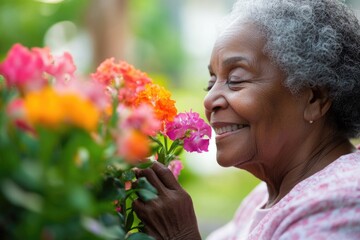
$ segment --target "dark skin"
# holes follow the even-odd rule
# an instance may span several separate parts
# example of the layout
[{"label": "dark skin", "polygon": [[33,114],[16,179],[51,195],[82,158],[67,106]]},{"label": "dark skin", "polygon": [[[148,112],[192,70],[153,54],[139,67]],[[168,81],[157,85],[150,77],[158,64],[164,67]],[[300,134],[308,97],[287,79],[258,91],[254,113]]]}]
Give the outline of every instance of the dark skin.
[{"label": "dark skin", "polygon": [[[266,42],[254,24],[237,22],[229,26],[218,38],[214,46],[209,67],[211,77],[208,86],[209,91],[204,100],[205,112],[208,120],[216,132],[217,160],[220,165],[226,167],[234,167],[246,170],[267,184],[269,199],[263,208],[270,208],[281,200],[296,184],[319,171],[343,155],[353,152],[355,148],[346,137],[337,131],[329,116],[331,101],[325,88],[317,87],[304,89],[295,95],[283,84],[286,76],[262,51]],[[158,199],[148,203],[136,203],[134,207],[140,218],[147,224],[147,231],[158,239],[201,239],[199,235],[192,203],[190,198],[171,175],[169,170],[157,163],[151,168],[138,173],[142,176],[149,177],[149,181],[159,189],[160,194]]]},{"label": "dark skin", "polygon": [[137,177],[146,177],[158,191],[158,198],[148,202],[144,202],[137,200],[133,203],[133,207],[140,219],[144,222],[146,233],[158,240],[163,239],[175,240],[178,239],[190,239],[194,240],[201,239],[191,197],[179,184],[169,169],[160,163],[154,162],[153,166],[150,168],[136,172]]}]

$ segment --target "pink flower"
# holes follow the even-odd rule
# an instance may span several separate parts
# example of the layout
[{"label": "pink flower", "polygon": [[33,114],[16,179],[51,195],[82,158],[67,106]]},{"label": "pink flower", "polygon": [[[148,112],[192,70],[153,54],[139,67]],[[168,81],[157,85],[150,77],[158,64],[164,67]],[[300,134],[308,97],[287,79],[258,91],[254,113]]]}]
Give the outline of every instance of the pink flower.
[{"label": "pink flower", "polygon": [[177,180],[180,173],[183,168],[184,168],[181,161],[179,160],[173,160],[169,163],[168,167],[171,171]]},{"label": "pink flower", "polygon": [[130,181],[125,181],[124,188],[126,190],[130,190],[132,187],[132,182]]},{"label": "pink flower", "polygon": [[37,55],[42,58],[45,67],[43,71],[48,74],[52,76],[59,82],[66,82],[74,78],[74,72],[76,71],[76,67],[73,60],[72,55],[66,52],[61,56],[57,56],[55,57],[50,53],[50,49],[46,47],[44,48],[32,48],[33,55]]},{"label": "pink flower", "polygon": [[69,53],[65,52],[62,56],[56,57],[52,63],[53,64],[47,65],[47,67],[46,72],[56,78],[57,81],[64,82],[68,81],[74,78],[74,74],[76,70],[76,67],[73,61],[72,57]]},{"label": "pink flower", "polygon": [[114,62],[114,58],[111,58],[104,60],[98,67],[96,72],[91,74],[91,77],[95,80],[107,86],[111,86],[115,85],[115,81],[118,80],[122,80],[119,78],[122,78],[120,66]]},{"label": "pink flower", "polygon": [[39,88],[46,84],[46,80],[43,75],[45,68],[46,68],[43,56],[38,50],[32,51],[25,47],[20,44],[15,44],[10,50],[8,54],[6,59],[0,64],[0,74],[4,76],[6,80],[7,86],[14,86],[20,89],[34,90]]},{"label": "pink flower", "polygon": [[145,135],[154,136],[160,131],[162,124],[161,126],[161,121],[157,119],[153,110],[152,107],[146,104],[143,104],[136,108],[131,111],[127,111],[126,107],[123,111],[122,111],[120,119],[121,121],[120,125],[120,129],[127,129],[129,128],[136,129],[141,132],[145,134]]},{"label": "pink flower", "polygon": [[199,152],[207,151],[209,143],[209,139],[211,136],[211,128],[204,120],[200,118],[198,113],[190,111],[191,112],[180,113],[175,117],[174,121],[167,123],[166,128],[166,133],[168,137],[172,140],[183,140],[185,150],[191,152],[195,151]]},{"label": "pink flower", "polygon": [[48,83],[48,77],[46,74],[53,76],[57,81],[65,81],[72,78],[76,69],[71,56],[69,53],[64,53],[62,56],[55,58],[50,54],[50,50],[47,48],[35,48],[29,49],[20,44],[14,44],[10,50],[6,58],[0,65],[0,74],[4,76],[8,86],[14,86],[22,90],[28,91],[31,90],[36,90],[42,87]]}]

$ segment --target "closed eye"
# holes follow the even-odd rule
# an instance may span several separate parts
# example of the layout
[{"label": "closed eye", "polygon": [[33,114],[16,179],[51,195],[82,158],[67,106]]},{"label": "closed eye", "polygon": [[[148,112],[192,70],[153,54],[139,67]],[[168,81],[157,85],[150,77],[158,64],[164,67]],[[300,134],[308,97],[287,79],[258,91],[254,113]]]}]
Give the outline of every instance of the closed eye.
[{"label": "closed eye", "polygon": [[226,83],[227,83],[228,86],[230,90],[239,90],[243,87],[241,85],[247,81],[242,78],[238,76],[233,76],[235,75],[231,76],[230,76]]},{"label": "closed eye", "polygon": [[210,81],[209,79],[207,87],[204,88],[204,90],[208,92],[208,91],[212,90],[211,89],[214,85],[216,81],[216,76],[212,73],[210,71]]},{"label": "closed eye", "polygon": [[208,86],[204,88],[204,91],[208,92],[208,90],[209,92],[214,85],[215,83],[215,81],[209,81],[208,84]]}]

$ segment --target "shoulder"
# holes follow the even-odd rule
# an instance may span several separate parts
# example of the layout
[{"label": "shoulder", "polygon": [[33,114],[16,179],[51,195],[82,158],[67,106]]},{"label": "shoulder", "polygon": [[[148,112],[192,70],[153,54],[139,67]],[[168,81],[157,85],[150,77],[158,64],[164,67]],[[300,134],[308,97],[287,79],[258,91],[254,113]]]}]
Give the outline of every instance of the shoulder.
[{"label": "shoulder", "polygon": [[[299,184],[294,189],[294,195],[297,191],[302,193],[302,198],[307,197],[314,198],[314,191],[320,193],[327,195],[327,193],[336,191],[343,192],[354,192],[360,191],[360,151],[356,151],[356,152],[349,154],[343,156],[338,159],[319,172],[310,177]],[[319,194],[316,194],[315,196],[319,196]]]}]

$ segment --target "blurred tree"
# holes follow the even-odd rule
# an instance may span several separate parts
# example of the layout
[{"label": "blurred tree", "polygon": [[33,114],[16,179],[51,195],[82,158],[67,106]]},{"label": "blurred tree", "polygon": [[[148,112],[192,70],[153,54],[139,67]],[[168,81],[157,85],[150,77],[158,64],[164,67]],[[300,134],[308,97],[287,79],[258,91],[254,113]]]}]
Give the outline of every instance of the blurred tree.
[{"label": "blurred tree", "polygon": [[127,31],[129,31],[127,24],[128,0],[108,0],[104,1],[98,0],[92,0],[87,13],[88,15],[87,19],[88,27],[92,37],[94,50],[94,63],[96,67],[103,61],[108,58],[113,57],[116,59],[125,59],[125,49],[128,43],[126,42],[127,36]]}]

